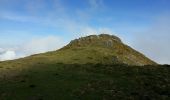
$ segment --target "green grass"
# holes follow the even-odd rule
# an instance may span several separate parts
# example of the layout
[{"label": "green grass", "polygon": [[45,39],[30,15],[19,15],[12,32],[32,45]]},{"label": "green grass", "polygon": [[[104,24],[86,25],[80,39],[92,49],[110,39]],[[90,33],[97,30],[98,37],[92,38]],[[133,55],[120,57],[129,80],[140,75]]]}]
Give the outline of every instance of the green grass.
[{"label": "green grass", "polygon": [[[55,63],[57,64],[40,64],[29,66],[29,69],[24,69],[15,75],[10,77],[5,77],[1,78],[0,83],[0,100],[135,100],[170,100],[170,67],[166,66],[145,66],[141,67],[137,66],[117,65],[89,64],[61,64]],[[9,68],[5,70],[10,70]]]}]

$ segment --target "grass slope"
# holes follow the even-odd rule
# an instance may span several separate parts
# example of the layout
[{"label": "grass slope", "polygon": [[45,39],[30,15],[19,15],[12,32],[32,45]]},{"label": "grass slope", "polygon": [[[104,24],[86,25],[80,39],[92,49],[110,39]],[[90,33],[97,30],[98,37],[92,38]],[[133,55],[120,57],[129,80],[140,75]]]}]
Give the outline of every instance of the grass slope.
[{"label": "grass slope", "polygon": [[[61,61],[63,63],[77,63],[81,64],[88,63],[96,63],[111,64],[116,63],[120,64],[137,65],[156,65],[156,63],[145,56],[139,52],[128,46],[121,41],[118,37],[111,35],[106,34],[103,34],[99,35],[93,35],[85,37],[80,38],[72,41],[68,45],[63,48],[58,51],[60,52],[56,52],[58,55],[54,57],[58,57],[57,61],[58,60]],[[54,54],[52,53],[51,53],[52,55]],[[79,62],[76,62],[77,61]]]},{"label": "grass slope", "polygon": [[[4,66],[4,62],[0,64],[0,71],[4,73],[0,79],[0,100],[135,100],[170,100],[170,66],[138,66],[116,65],[92,64],[70,64],[52,63],[54,64],[46,63],[37,63],[33,65],[30,64],[29,67],[23,69],[18,67],[13,66],[9,66],[14,64],[14,62],[8,62],[8,67]],[[15,74],[13,73],[15,70]]]},{"label": "grass slope", "polygon": [[109,35],[105,34],[100,34],[102,35],[94,35],[86,37],[85,37],[71,41],[69,44],[59,50],[42,54],[40,54],[25,58],[20,60],[22,64],[23,63],[30,63],[34,64],[34,62],[38,63],[45,63],[43,62],[50,63],[54,63],[73,64],[83,64],[90,63],[97,64],[95,63],[108,64],[119,64],[138,65],[156,65],[156,63],[151,60],[135,50],[128,46],[122,43],[120,39],[114,36]]},{"label": "grass slope", "polygon": [[[61,49],[56,51],[40,54],[35,55],[28,57],[16,60],[10,61],[0,62],[0,100],[114,100],[112,99],[121,100],[130,100],[134,99],[147,100],[154,99],[161,100],[170,100],[170,67],[158,65],[154,62],[146,57],[142,54],[122,43],[120,39],[114,36],[113,36],[103,34],[98,36],[91,36],[78,39],[73,41],[69,44]],[[149,64],[153,66],[133,66],[136,65],[146,65]]]}]

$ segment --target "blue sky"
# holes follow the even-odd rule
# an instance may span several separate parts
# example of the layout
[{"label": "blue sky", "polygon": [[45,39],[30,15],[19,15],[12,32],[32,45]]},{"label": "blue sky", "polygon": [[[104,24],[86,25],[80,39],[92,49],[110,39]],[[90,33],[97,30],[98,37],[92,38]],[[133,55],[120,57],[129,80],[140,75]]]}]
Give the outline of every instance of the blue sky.
[{"label": "blue sky", "polygon": [[140,51],[152,59],[160,63],[170,63],[170,47],[168,43],[170,43],[170,4],[170,0],[0,0],[0,60],[12,59],[27,56],[32,54],[54,50],[59,48],[67,44],[71,40],[79,37],[88,35],[93,34],[105,33],[118,35],[126,43],[136,49]]}]

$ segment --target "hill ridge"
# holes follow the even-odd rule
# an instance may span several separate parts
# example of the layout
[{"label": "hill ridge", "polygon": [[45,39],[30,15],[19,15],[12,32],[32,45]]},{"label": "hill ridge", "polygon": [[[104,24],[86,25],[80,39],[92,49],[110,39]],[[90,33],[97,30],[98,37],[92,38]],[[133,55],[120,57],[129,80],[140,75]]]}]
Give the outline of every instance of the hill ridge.
[{"label": "hill ridge", "polygon": [[77,39],[72,40],[68,45],[70,46],[76,44],[79,46],[84,45],[80,43],[89,43],[87,44],[92,43],[97,40],[106,40],[107,43],[105,44],[109,44],[107,45],[111,44],[116,41],[119,42],[123,43],[122,42],[121,39],[118,37],[114,35],[104,34],[105,33],[98,35],[90,35],[85,37],[81,37]]},{"label": "hill ridge", "polygon": [[123,43],[121,39],[118,37],[114,35],[105,34],[101,34],[99,35],[92,35],[84,37],[79,38],[71,41],[69,44],[58,50],[45,53],[38,54],[23,58],[16,60],[11,61],[13,62],[17,61],[16,62],[20,61],[29,62],[30,64],[39,63],[54,63],[73,64],[84,64],[91,63],[95,64],[99,63],[104,64],[118,64],[135,65],[139,66],[148,65],[157,65],[157,63],[146,57],[146,56],[139,52],[135,50],[129,46]]},{"label": "hill ridge", "polygon": [[[145,65],[156,65],[156,63],[148,58],[146,56],[139,52],[135,50],[129,46],[123,43],[121,39],[118,37],[114,35],[105,34],[101,34],[97,35],[92,35],[84,37],[83,37],[73,40],[67,45],[60,49],[58,53],[62,55],[62,57],[65,56],[69,56],[63,60],[71,60],[66,63],[100,63],[113,64],[113,63],[118,64],[138,65],[142,66]],[[61,60],[60,60],[61,62],[65,63]],[[77,60],[77,61],[75,60],[76,58]],[[82,61],[83,60],[85,61]]]}]

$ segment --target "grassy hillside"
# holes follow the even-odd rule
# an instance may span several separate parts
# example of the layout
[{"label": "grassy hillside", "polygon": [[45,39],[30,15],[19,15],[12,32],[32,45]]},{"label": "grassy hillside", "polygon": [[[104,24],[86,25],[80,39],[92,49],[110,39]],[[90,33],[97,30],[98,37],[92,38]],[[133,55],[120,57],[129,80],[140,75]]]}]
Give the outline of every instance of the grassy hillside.
[{"label": "grassy hillside", "polygon": [[[72,41],[66,46],[57,52],[56,51],[56,55],[53,56],[55,57],[59,57],[55,60],[63,62],[64,63],[70,64],[75,63],[83,64],[88,63],[94,63],[113,64],[119,64],[138,65],[156,65],[156,63],[137,51],[128,46],[121,41],[118,37],[111,35],[106,34],[102,34],[100,35],[93,35],[85,37],[80,38]],[[53,55],[52,51],[51,54]]]},{"label": "grassy hillside", "polygon": [[[6,70],[5,75],[1,73],[0,84],[0,100],[170,100],[170,66],[138,66],[116,65],[90,64],[68,64],[54,63],[52,64],[38,63],[33,65],[30,64],[28,68],[23,69],[18,67],[12,66],[4,66],[0,63],[0,71]],[[14,62],[9,62],[8,61],[9,65]],[[18,70],[13,70],[16,68]]]},{"label": "grassy hillside", "polygon": [[142,66],[145,65],[156,65],[156,63],[130,47],[124,44],[118,37],[110,35],[104,34],[100,34],[102,35],[94,35],[80,38],[72,41],[67,45],[59,50],[42,54],[40,54],[29,57],[22,59],[21,60],[21,61],[26,63],[31,62],[31,63],[35,62],[44,63],[44,62],[48,63],[55,63],[74,64],[83,64],[90,63],[97,64],[95,63],[108,64],[119,64],[138,65]]},{"label": "grassy hillside", "polygon": [[168,65],[164,66],[158,65],[154,62],[135,50],[124,44],[118,37],[103,34],[98,36],[94,35],[74,40],[69,44],[61,49],[56,51],[39,54],[17,60],[0,62],[0,100],[170,100],[170,68]]}]

